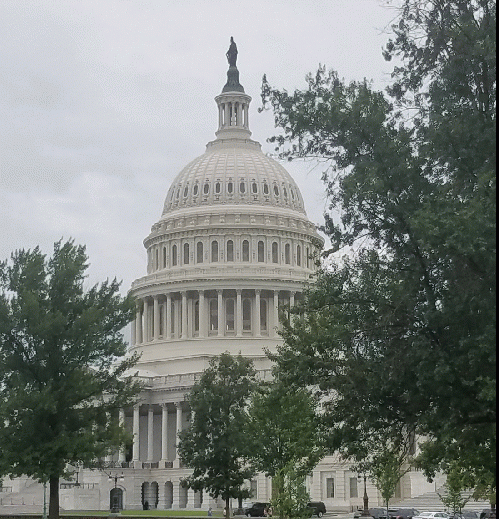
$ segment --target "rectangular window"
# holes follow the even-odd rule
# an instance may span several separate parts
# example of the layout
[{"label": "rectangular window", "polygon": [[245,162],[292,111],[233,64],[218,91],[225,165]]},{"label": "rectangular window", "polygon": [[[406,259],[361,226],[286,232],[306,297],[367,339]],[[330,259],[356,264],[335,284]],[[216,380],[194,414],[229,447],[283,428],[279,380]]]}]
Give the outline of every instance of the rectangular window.
[{"label": "rectangular window", "polygon": [[326,481],[326,498],[333,498],[335,497],[334,492],[334,478],[327,478]]},{"label": "rectangular window", "polygon": [[251,480],[250,483],[251,498],[256,499],[258,498],[257,491],[257,481],[255,480]]},{"label": "rectangular window", "polygon": [[350,498],[357,498],[358,496],[358,483],[357,478],[351,477],[350,480]]}]

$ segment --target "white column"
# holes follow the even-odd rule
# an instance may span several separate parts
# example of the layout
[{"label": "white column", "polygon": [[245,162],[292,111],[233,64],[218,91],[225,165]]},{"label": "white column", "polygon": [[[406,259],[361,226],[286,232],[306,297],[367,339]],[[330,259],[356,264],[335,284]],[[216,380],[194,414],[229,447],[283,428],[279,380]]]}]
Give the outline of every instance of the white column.
[{"label": "white column", "polygon": [[[118,461],[121,463],[126,461],[126,457],[125,452],[123,446],[119,449],[118,457]],[[123,427],[125,422],[125,413],[123,409],[119,409],[119,423],[120,427]]]},{"label": "white column", "polygon": [[136,339],[136,319],[135,317],[131,323],[131,346],[135,346],[137,342]]},{"label": "white column", "polygon": [[276,337],[278,335],[277,331],[279,326],[279,309],[278,305],[279,297],[279,293],[278,291],[274,291],[273,297],[274,301],[274,333]]},{"label": "white column", "polygon": [[136,326],[136,338],[137,344],[141,344],[143,342],[142,323],[142,313],[141,311],[138,307],[136,313],[136,318],[135,322]]},{"label": "white column", "polygon": [[236,335],[241,337],[242,333],[242,290],[237,288],[236,293],[237,294],[236,301]]},{"label": "white column", "polygon": [[160,318],[159,300],[158,296],[154,296],[153,309],[153,338],[156,342],[159,338]]},{"label": "white column", "polygon": [[166,462],[168,459],[168,408],[166,403],[162,403],[162,424],[161,429],[162,433],[161,434],[161,459]]},{"label": "white column", "polygon": [[248,113],[248,104],[245,103],[244,108],[244,126],[245,128],[249,128]]},{"label": "white column", "polygon": [[181,332],[181,338],[184,338],[183,339],[187,338],[188,313],[187,304],[187,292],[183,290],[182,295],[182,311]]},{"label": "white column", "polygon": [[219,105],[219,129],[221,129],[223,124],[223,105]]},{"label": "white column", "polygon": [[199,337],[202,338],[206,337],[207,323],[206,319],[205,298],[204,290],[199,290]]},{"label": "white column", "polygon": [[261,317],[260,313],[261,309],[261,304],[260,300],[261,290],[255,290],[255,334],[257,337],[261,336]]},{"label": "white column", "polygon": [[171,295],[169,292],[166,297],[166,321],[165,319],[166,327],[166,336],[169,341],[171,337]]},{"label": "white column", "polygon": [[217,291],[218,297],[218,336],[222,336],[224,334],[223,325],[223,293],[222,289]]},{"label": "white column", "polygon": [[154,434],[153,430],[154,420],[154,415],[152,406],[149,406],[148,411],[148,431],[147,442],[148,440],[147,449],[147,462],[153,462],[154,442]]},{"label": "white column", "polygon": [[147,343],[150,339],[150,335],[149,332],[150,328],[149,323],[149,305],[147,300],[145,297],[144,301],[143,322],[143,342]]},{"label": "white column", "polygon": [[293,308],[295,305],[295,296],[296,292],[290,292],[290,308]]},{"label": "white column", "polygon": [[133,409],[133,461],[138,463],[140,454],[140,428],[139,421],[140,417],[139,412],[139,405],[135,405]]},{"label": "white column", "polygon": [[175,403],[176,409],[176,438],[175,449],[176,457],[174,466],[179,469],[180,464],[180,460],[178,450],[179,439],[178,438],[179,435],[182,430],[182,407],[180,402],[176,402],[178,403]]}]

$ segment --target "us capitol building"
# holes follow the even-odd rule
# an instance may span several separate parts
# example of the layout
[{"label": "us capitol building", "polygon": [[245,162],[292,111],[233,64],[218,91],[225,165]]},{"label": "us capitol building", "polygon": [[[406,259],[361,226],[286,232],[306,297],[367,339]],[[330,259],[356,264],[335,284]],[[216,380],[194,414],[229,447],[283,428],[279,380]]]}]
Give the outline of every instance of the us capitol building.
[{"label": "us capitol building", "polygon": [[[261,144],[251,139],[249,125],[249,107],[251,100],[240,83],[236,61],[237,51],[233,42],[228,53],[229,67],[226,84],[216,98],[218,126],[215,139],[207,144],[205,153],[192,161],[179,173],[168,190],[161,216],[143,242],[147,252],[147,274],[133,282],[130,292],[137,301],[136,317],[132,325],[130,352],[142,355],[135,369],[144,386],[139,405],[121,412],[122,421],[133,436],[133,445],[107,458],[102,471],[77,468],[73,480],[61,483],[60,504],[63,509],[142,509],[145,505],[152,509],[203,509],[224,507],[209,496],[182,488],[179,482],[190,472],[181,464],[176,449],[177,433],[189,426],[190,412],[186,397],[213,357],[227,351],[234,355],[240,354],[252,360],[261,380],[269,380],[271,365],[263,349],[274,351],[280,342],[278,315],[280,306],[294,305],[314,272],[316,258],[324,243],[307,217],[299,188],[284,167],[261,152]],[[362,506],[364,484],[347,464],[329,456],[319,464],[306,480],[312,501],[324,501],[328,510],[350,511]],[[269,502],[272,482],[262,474],[246,484],[253,490],[253,501]],[[13,492],[24,493],[25,504],[30,504],[29,489],[41,486],[29,480],[14,480]],[[405,476],[399,497],[414,495],[414,481]],[[377,490],[368,482],[367,489],[372,507],[378,502]],[[416,486],[423,487],[422,476]]]}]

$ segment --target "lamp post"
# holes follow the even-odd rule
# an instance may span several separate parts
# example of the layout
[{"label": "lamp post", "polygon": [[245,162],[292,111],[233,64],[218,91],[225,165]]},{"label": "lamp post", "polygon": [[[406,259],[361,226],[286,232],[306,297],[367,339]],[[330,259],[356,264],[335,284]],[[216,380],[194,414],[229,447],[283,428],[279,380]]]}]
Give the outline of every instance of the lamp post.
[{"label": "lamp post", "polygon": [[[363,506],[363,510],[361,514],[361,517],[370,517],[369,508],[369,502],[367,492],[367,477],[365,473],[363,475],[364,485]],[[358,479],[361,479],[361,476],[359,474]]]}]

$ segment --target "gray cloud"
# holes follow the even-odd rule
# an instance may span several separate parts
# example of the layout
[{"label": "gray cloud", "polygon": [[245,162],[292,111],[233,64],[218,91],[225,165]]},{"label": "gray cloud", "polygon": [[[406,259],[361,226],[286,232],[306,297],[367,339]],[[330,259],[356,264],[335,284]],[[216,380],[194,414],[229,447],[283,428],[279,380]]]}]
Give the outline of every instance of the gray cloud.
[{"label": "gray cloud", "polygon": [[[225,82],[227,65],[224,54],[233,35],[239,47],[238,65],[246,92],[253,97],[250,124],[255,139],[261,141],[265,152],[273,151],[264,140],[274,132],[271,113],[257,114],[261,78],[265,72],[273,85],[291,90],[304,87],[304,76],[322,63],[349,79],[371,78],[382,89],[392,67],[381,58],[381,48],[386,38],[381,32],[395,14],[380,0],[284,0],[244,2],[240,0],[161,2],[154,0],[52,0],[0,3],[0,178],[1,259],[17,248],[41,245],[47,252],[58,238],[71,236],[88,246],[94,278],[113,276],[123,278],[126,289],[132,280],[146,271],[142,241],[158,218],[170,183],[183,166],[204,151],[204,144],[213,139],[217,121],[215,98]],[[320,223],[325,203],[320,177],[322,165],[291,163],[287,167],[301,188],[311,219]]]}]

